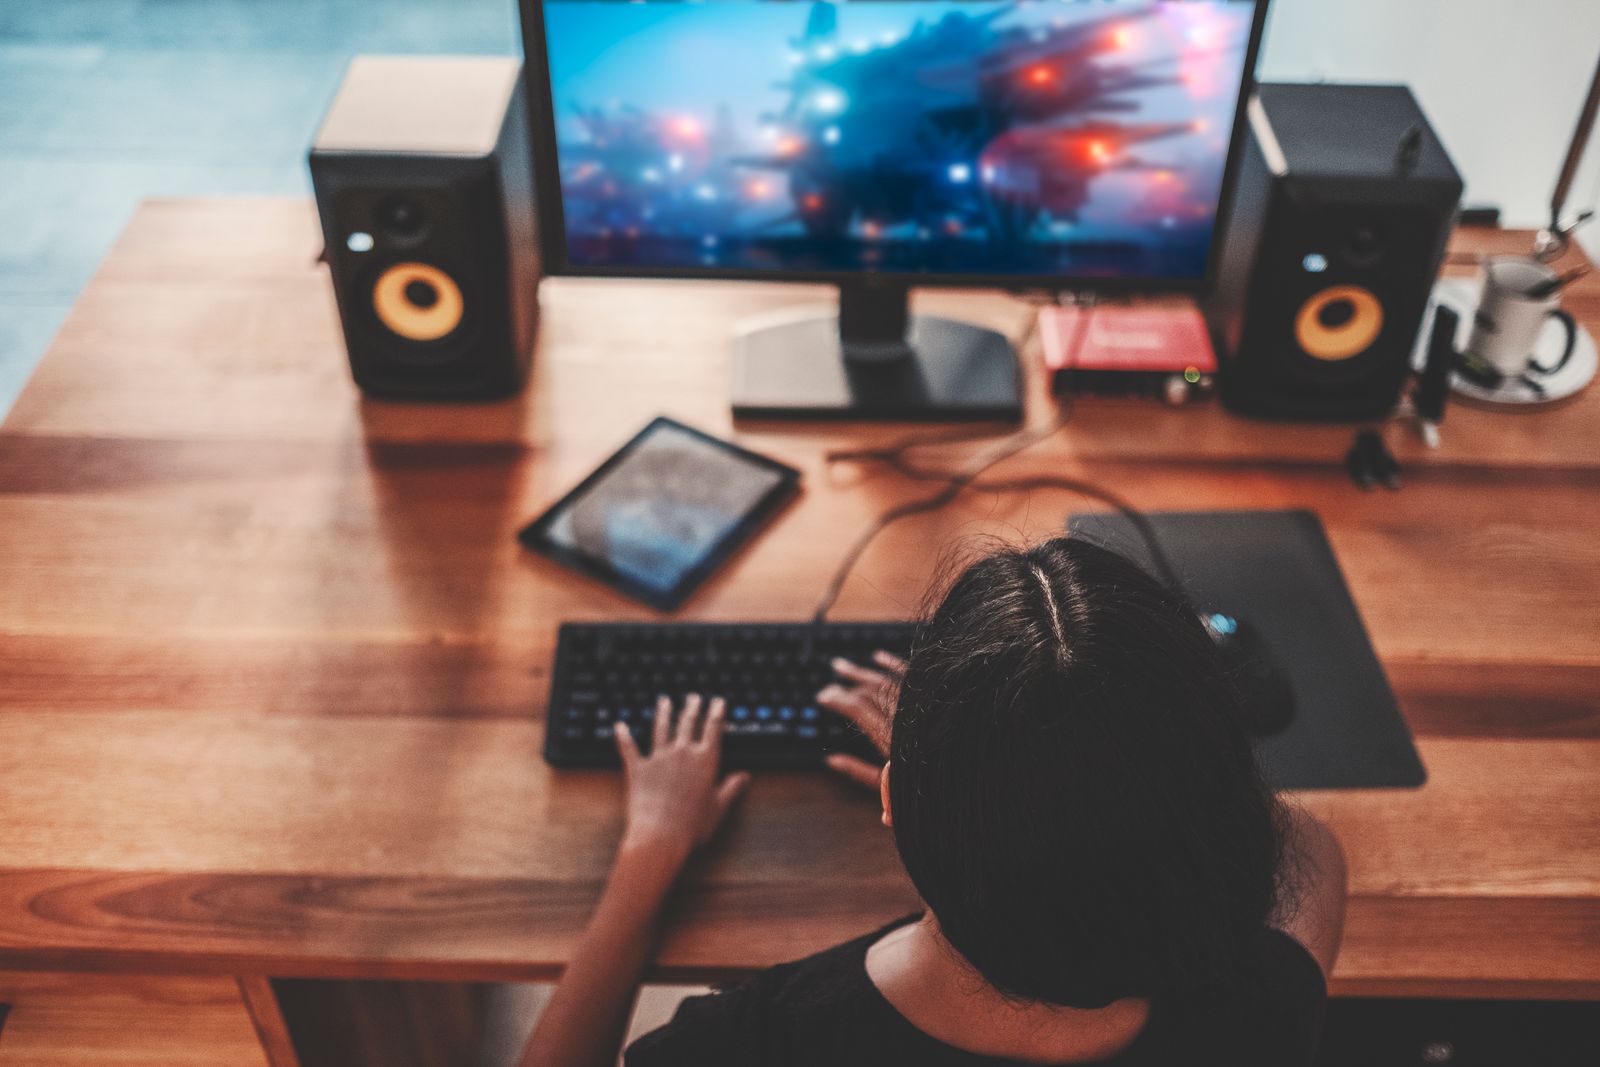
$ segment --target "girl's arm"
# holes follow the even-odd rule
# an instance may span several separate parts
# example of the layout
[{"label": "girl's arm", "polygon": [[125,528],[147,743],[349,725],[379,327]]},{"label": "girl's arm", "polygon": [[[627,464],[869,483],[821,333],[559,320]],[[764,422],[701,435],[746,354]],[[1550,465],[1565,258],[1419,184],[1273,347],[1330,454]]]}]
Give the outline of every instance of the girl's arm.
[{"label": "girl's arm", "polygon": [[644,758],[624,724],[617,724],[616,736],[625,772],[627,795],[627,827],[601,900],[523,1053],[521,1067],[615,1067],[641,976],[652,951],[665,898],[694,849],[708,841],[750,780],[744,773],[717,780],[725,702],[712,700],[702,726],[702,699],[691,695],[673,726],[670,704],[663,699],[656,708],[652,754]]}]

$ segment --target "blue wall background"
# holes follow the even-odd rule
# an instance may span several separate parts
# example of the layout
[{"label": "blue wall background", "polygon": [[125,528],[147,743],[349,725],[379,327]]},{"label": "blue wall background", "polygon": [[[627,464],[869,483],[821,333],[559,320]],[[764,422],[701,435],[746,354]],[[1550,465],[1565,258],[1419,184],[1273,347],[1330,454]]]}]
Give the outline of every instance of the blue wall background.
[{"label": "blue wall background", "polygon": [[142,197],[232,194],[309,195],[305,151],[350,56],[363,52],[511,53],[521,49],[513,0],[0,0],[0,416],[9,408],[80,291]]}]

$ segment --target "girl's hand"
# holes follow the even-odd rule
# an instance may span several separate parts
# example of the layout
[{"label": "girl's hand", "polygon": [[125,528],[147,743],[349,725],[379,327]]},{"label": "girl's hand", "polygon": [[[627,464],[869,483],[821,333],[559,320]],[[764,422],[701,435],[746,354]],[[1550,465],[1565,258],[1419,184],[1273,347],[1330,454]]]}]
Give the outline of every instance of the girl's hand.
[{"label": "girl's hand", "polygon": [[751,776],[742,772],[717,780],[725,706],[721,698],[713,699],[705,716],[700,695],[688,696],[674,726],[671,703],[664,697],[658,703],[654,719],[651,755],[644,756],[625,724],[617,724],[615,734],[624,767],[627,789],[627,820],[622,849],[647,850],[679,867],[697,847],[707,842],[748,785]]},{"label": "girl's hand", "polygon": [[[899,658],[883,650],[873,654],[878,670],[860,666],[842,658],[835,660],[832,665],[836,674],[845,681],[827,686],[817,694],[818,703],[850,720],[868,738],[883,758],[887,760],[893,713],[907,664]],[[875,765],[854,756],[836,753],[825,758],[829,767],[847,777],[871,789],[877,789],[882,768],[882,761]]]},{"label": "girl's hand", "polygon": [[724,705],[715,699],[702,721],[702,698],[688,697],[674,727],[670,701],[657,702],[651,755],[645,758],[625,724],[616,724],[615,737],[625,770],[627,823],[622,845],[596,910],[524,1050],[522,1065],[616,1065],[638,986],[662,922],[664,901],[692,850],[708,840],[750,780],[744,773],[717,780]]}]

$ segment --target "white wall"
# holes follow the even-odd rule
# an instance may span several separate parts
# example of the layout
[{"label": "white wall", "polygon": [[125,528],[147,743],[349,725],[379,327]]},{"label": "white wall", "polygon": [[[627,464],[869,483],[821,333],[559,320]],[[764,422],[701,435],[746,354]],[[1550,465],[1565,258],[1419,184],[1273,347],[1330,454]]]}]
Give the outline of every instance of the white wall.
[{"label": "white wall", "polygon": [[[1499,205],[1506,226],[1542,226],[1550,195],[1600,52],[1600,0],[1272,0],[1259,74],[1264,81],[1404,82],[1411,86],[1465,179],[1465,203]],[[1593,141],[1567,207],[1593,207],[1600,198],[1600,148]],[[1586,245],[1600,251],[1599,222],[1584,234]]]}]

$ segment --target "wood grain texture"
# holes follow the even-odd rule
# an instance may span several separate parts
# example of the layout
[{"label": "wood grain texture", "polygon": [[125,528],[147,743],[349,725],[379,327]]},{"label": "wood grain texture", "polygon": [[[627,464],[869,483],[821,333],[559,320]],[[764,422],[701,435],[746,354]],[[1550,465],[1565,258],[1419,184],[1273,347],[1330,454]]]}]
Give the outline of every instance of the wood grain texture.
[{"label": "wood grain texture", "polygon": [[[82,297],[6,423],[15,430],[76,436],[352,440],[496,441],[592,450],[664,411],[720,433],[734,428],[725,399],[728,327],[739,317],[833,299],[825,286],[553,279],[543,286],[540,349],[533,389],[502,403],[463,406],[363,402],[350,382],[325,269],[316,263],[321,236],[309,205],[299,200],[152,201],[138,213]],[[1348,428],[1248,422],[1207,405],[1152,418],[1146,404],[1083,403],[1077,417],[1082,431],[1056,444],[1061,453],[1091,458],[1136,456],[1170,462],[1333,460],[1349,446]],[[1470,465],[1581,467],[1599,466],[1600,404],[1567,403],[1539,413],[1510,414],[1458,405],[1449,413],[1443,449],[1429,453],[1409,431],[1391,433],[1401,459],[1431,466]],[[1026,303],[987,293],[932,290],[916,294],[918,310],[958,315],[1020,337],[1032,313]],[[1528,235],[1468,233],[1456,237],[1456,250],[1525,251]],[[1590,277],[1570,287],[1566,303],[1583,318],[1600,318],[1600,279]],[[834,437],[840,430],[751,423],[741,427],[763,439]],[[1031,401],[1043,401],[1044,375],[1035,360],[1028,367]],[[897,430],[851,425],[848,435],[882,439]],[[1043,422],[1047,403],[1032,403],[1033,417]]]},{"label": "wood grain texture", "polygon": [[[553,771],[535,758],[538,727],[514,722],[260,718],[229,721],[197,734],[193,715],[124,715],[109,736],[95,715],[56,715],[47,739],[15,737],[8,727],[39,716],[0,715],[0,749],[31,751],[33,766],[4,768],[7,808],[19,797],[55,811],[49,833],[11,841],[0,883],[0,952],[33,965],[156,968],[170,955],[178,968],[291,975],[489,980],[551,977],[587,918],[620,828],[620,782],[609,773]],[[1431,781],[1422,791],[1309,793],[1300,799],[1350,841],[1353,920],[1337,976],[1352,983],[1426,974],[1444,981],[1600,989],[1600,907],[1592,893],[1600,845],[1600,740],[1431,740],[1421,744]],[[869,797],[816,775],[762,775],[719,851],[686,883],[655,973],[664,980],[701,980],[805,954],[915,907]],[[1457,921],[1476,908],[1480,922]],[[53,859],[69,869],[40,870]]]},{"label": "wood grain texture", "polygon": [[13,1009],[0,1038],[0,1067],[249,1067],[284,1067],[266,1060],[234,981],[222,977],[57,975],[0,971],[0,1000],[10,1001]]},{"label": "wood grain texture", "polygon": [[[60,635],[180,640],[226,636],[340,646],[345,642],[516,643],[534,670],[561,618],[651,617],[647,609],[520,550],[514,532],[627,436],[626,431],[572,457],[570,478],[549,475],[549,453],[502,446],[277,442],[227,443],[6,437],[0,448],[0,485],[25,484],[0,496],[10,521],[0,528],[0,578],[12,596],[0,610],[0,632],[21,637]],[[1600,664],[1588,592],[1600,585],[1600,548],[1585,528],[1600,486],[1600,471],[1521,471],[1514,478],[1474,469],[1419,470],[1402,494],[1360,493],[1336,467],[1300,465],[1272,469],[1068,461],[1041,448],[997,469],[1004,476],[1063,474],[1097,479],[1144,508],[1305,507],[1319,512],[1382,656],[1468,662],[1521,660],[1532,646],[1543,663]],[[791,617],[812,609],[847,536],[888,506],[926,494],[926,487],[877,472],[824,469],[822,439],[812,443],[763,442],[768,451],[806,471],[808,490],[777,524],[698,595],[688,612],[705,617]],[[869,550],[838,609],[844,615],[899,617],[915,609],[927,585],[930,554],[987,536],[1035,537],[1057,529],[1067,511],[1098,508],[1062,492],[971,494],[950,509],[894,527]],[[476,675],[476,662],[457,659],[458,677]]]},{"label": "wood grain texture", "polygon": [[[693,599],[686,618],[793,618],[810,612],[847,539],[881,510],[928,490],[877,469],[825,462],[828,449],[897,438],[903,427],[731,424],[725,406],[723,344],[733,317],[826,295],[797,286],[550,282],[532,387],[505,404],[435,406],[363,402],[350,386],[307,204],[225,201],[147,205],[99,272],[0,436],[0,966],[86,970],[466,981],[547,978],[558,972],[594,901],[621,824],[615,775],[553,772],[538,757],[552,643],[561,619],[655,618],[650,611],[519,550],[513,533],[651,417],[664,411],[795,464],[807,477],[804,497]],[[1347,993],[1600,996],[1600,538],[1600,392],[1538,414],[1452,409],[1440,452],[1426,455],[1398,423],[1387,434],[1409,463],[1403,492],[1359,493],[1340,469],[1351,429],[1244,423],[1214,409],[1083,402],[1066,430],[1001,467],[1003,477],[1066,474],[1106,483],[1143,508],[1310,508],[1320,515],[1431,772],[1421,791],[1308,794],[1303,801],[1335,824],[1352,855],[1351,925],[1334,988]],[[722,978],[819,949],[915,906],[869,798],[821,776],[761,776],[719,850],[682,887],[654,975],[675,980]],[[921,602],[934,561],[959,547],[1053,533],[1068,511],[1097,508],[1056,491],[969,494],[947,510],[893,527],[864,555],[836,610],[841,617],[904,617]],[[1020,333],[1029,309],[1005,297],[943,292],[918,301]],[[1600,280],[1575,285],[1571,306],[1600,325]],[[1522,235],[1474,235],[1458,245],[1508,247]],[[1032,362],[1033,423],[1050,417]]]}]

